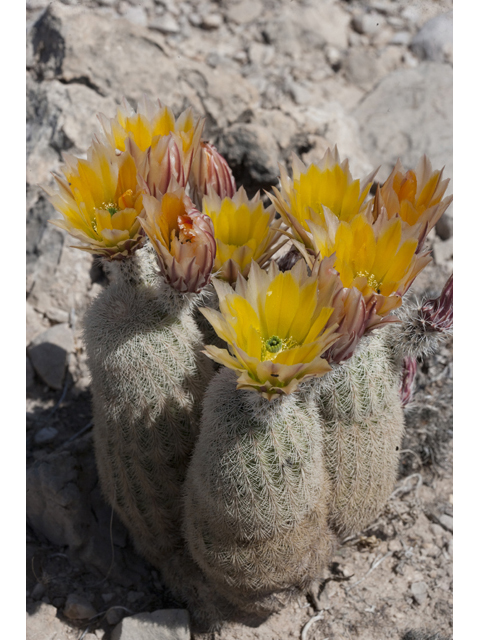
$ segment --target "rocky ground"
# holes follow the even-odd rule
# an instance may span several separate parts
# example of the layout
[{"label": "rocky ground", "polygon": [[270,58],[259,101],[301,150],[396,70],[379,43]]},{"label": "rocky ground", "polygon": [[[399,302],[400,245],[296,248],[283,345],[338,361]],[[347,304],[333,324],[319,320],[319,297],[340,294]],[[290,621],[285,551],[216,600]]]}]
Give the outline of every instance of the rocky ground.
[{"label": "rocky ground", "polygon": [[[52,184],[50,172],[59,170],[62,151],[83,155],[97,129],[96,112],[112,116],[123,95],[134,104],[145,93],[170,105],[177,114],[190,104],[206,118],[206,134],[227,158],[238,180],[251,192],[277,184],[279,161],[288,163],[292,150],[307,163],[320,158],[328,145],[337,143],[342,157],[349,156],[353,174],[359,178],[381,163],[380,180],[384,179],[399,155],[406,166],[414,166],[424,152],[436,168],[445,165],[445,176],[452,177],[452,0],[290,0],[107,0],[67,1],[27,0],[27,397],[27,638],[87,640],[154,637],[190,638],[188,617],[162,584],[156,572],[134,553],[125,531],[100,496],[92,450],[89,378],[81,336],[83,312],[107,281],[100,266],[87,254],[71,249],[69,237],[45,221],[56,216],[38,185]],[[419,366],[414,397],[406,412],[407,429],[402,454],[398,486],[378,520],[360,535],[343,543],[333,561],[317,604],[304,599],[256,627],[235,623],[209,635],[192,632],[195,640],[276,639],[446,640],[452,636],[452,485],[451,481],[452,397],[451,342]],[[434,262],[415,283],[417,292],[439,289],[452,270],[452,207],[431,238]]]}]

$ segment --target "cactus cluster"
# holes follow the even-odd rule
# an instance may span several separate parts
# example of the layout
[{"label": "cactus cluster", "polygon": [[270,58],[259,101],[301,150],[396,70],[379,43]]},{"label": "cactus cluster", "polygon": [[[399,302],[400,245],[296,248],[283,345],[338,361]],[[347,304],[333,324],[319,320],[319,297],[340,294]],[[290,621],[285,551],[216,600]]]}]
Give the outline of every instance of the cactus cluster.
[{"label": "cactus cluster", "polygon": [[[202,136],[203,124],[189,109],[176,119],[169,108],[145,98],[134,112],[125,101],[114,119],[100,118],[104,130],[95,137],[85,161],[68,156],[63,174],[49,198],[64,220],[52,220],[84,243],[79,247],[101,257],[110,281],[86,314],[84,335],[92,381],[95,453],[103,493],[127,527],[139,552],[161,571],[167,586],[189,607],[195,619],[209,625],[243,610],[267,615],[320,578],[340,537],[361,530],[377,516],[393,488],[404,425],[402,407],[410,398],[417,357],[431,351],[452,328],[452,277],[439,298],[401,306],[409,287],[430,259],[424,239],[452,200],[444,195],[448,183],[424,156],[415,170],[405,171],[400,163],[372,198],[367,197],[375,174],[362,181],[352,179],[346,159],[341,163],[337,149],[328,150],[321,162],[307,167],[294,156],[292,178],[280,167],[281,183],[266,206],[258,193],[252,200],[236,184],[226,160]],[[277,266],[274,255],[288,241],[293,246]]]}]

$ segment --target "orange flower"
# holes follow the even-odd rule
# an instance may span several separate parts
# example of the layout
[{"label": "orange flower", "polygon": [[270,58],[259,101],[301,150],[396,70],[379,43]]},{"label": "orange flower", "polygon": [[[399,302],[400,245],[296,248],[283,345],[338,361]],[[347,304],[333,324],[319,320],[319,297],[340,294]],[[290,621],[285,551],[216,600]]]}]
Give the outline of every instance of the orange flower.
[{"label": "orange flower", "polygon": [[419,162],[415,170],[405,171],[399,159],[393,170],[382,187],[378,189],[374,200],[372,214],[375,221],[384,209],[388,220],[398,214],[402,220],[411,226],[416,228],[419,241],[419,250],[422,246],[425,238],[438,221],[453,200],[453,196],[443,197],[450,179],[441,180],[443,171],[433,171],[430,160],[424,155]]},{"label": "orange flower", "polygon": [[[375,313],[383,317],[401,305],[401,296],[405,294],[415,278],[431,259],[426,252],[417,253],[418,240],[415,236],[415,229],[407,227],[398,216],[389,220],[380,217],[375,224],[371,224],[364,213],[357,214],[350,223],[341,221],[330,212],[324,211],[325,224],[320,225],[309,220],[310,236],[310,244],[316,254],[323,258],[335,254],[335,268],[339,273],[343,286],[348,288],[355,287],[361,292],[368,306],[373,296],[376,305]],[[295,242],[309,263],[313,265],[313,258],[301,243]]]}]

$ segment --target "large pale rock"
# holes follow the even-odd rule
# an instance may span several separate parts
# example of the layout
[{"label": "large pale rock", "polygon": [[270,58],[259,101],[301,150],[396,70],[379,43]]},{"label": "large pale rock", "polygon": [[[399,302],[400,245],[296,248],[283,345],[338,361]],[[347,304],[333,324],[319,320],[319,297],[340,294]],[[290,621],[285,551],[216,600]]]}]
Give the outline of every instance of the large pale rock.
[{"label": "large pale rock", "polygon": [[[359,123],[362,144],[365,151],[375,165],[384,164],[378,176],[378,180],[384,180],[399,157],[406,168],[415,168],[421,156],[425,154],[429,157],[434,168],[445,167],[444,177],[452,178],[452,69],[450,65],[434,63],[421,63],[417,68],[399,70],[388,75],[378,85],[360,104],[353,112]],[[451,192],[451,182],[447,193]]]},{"label": "large pale rock", "polygon": [[111,640],[153,640],[190,640],[191,636],[189,622],[189,616],[187,611],[182,609],[173,609],[171,610],[158,610],[152,613],[147,612],[124,618],[115,628],[112,633]]},{"label": "large pale rock", "polygon": [[59,640],[63,638],[69,637],[68,633],[71,629],[56,617],[57,610],[53,605],[42,603],[35,605],[27,611],[26,622],[26,640]]}]

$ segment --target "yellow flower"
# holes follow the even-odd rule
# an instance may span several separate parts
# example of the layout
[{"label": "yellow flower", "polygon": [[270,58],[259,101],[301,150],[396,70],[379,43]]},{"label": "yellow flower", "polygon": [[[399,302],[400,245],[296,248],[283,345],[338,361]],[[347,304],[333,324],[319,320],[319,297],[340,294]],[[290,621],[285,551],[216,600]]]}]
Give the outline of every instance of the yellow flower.
[{"label": "yellow flower", "polygon": [[197,211],[182,188],[172,192],[168,192],[159,199],[149,195],[143,196],[146,215],[140,222],[156,251],[161,271],[166,280],[173,288],[182,293],[197,293],[209,282],[215,256],[215,244],[212,221],[207,216]]},{"label": "yellow flower", "polygon": [[295,237],[305,243],[308,230],[307,221],[322,215],[327,208],[341,221],[350,222],[360,211],[371,186],[376,171],[372,173],[363,181],[352,179],[349,168],[348,160],[340,161],[336,145],[333,152],[328,148],[321,161],[317,164],[311,164],[308,168],[294,155],[292,164],[293,180],[289,178],[284,167],[280,167],[281,193],[278,189],[273,188],[275,195],[270,197],[276,209],[288,226],[292,228]]},{"label": "yellow flower", "polygon": [[192,189],[192,199],[200,208],[202,205],[202,198],[212,190],[222,199],[226,197],[232,198],[236,191],[236,184],[231,169],[223,156],[221,156],[213,145],[207,142],[200,142],[200,147],[194,158],[190,182]]},{"label": "yellow flower", "polygon": [[229,351],[211,345],[205,346],[206,354],[216,361],[236,371],[238,378],[237,389],[254,389],[268,399],[293,392],[301,380],[327,373],[331,368],[322,355],[336,340],[335,325],[325,328],[333,309],[331,304],[336,284],[329,278],[319,284],[318,278],[308,276],[305,261],[299,261],[291,271],[281,273],[274,262],[266,273],[256,263],[252,263],[248,282],[239,274],[235,291],[226,282],[213,280],[219,298],[220,312],[206,308],[201,310],[220,338],[227,342]]},{"label": "yellow flower", "polygon": [[143,211],[142,194],[137,185],[137,170],[132,156],[128,153],[117,156],[113,150],[95,140],[85,160],[66,155],[64,156],[67,166],[63,169],[64,177],[54,176],[58,186],[58,191],[48,192],[53,206],[64,216],[64,220],[49,220],[53,224],[64,229],[72,235],[87,244],[77,248],[112,259],[120,259],[129,255],[143,243],[144,235],[137,218]]},{"label": "yellow flower", "polygon": [[133,141],[140,151],[144,152],[150,147],[157,136],[167,136],[173,133],[177,135],[181,142],[181,150],[185,157],[185,164],[184,169],[187,180],[190,172],[191,163],[199,145],[204,122],[194,118],[192,108],[187,109],[176,119],[171,109],[158,101],[154,103],[145,96],[138,105],[136,114],[126,100],[123,100],[123,105],[117,109],[117,118],[108,119],[101,113],[99,117],[108,141],[112,147],[121,151],[126,149],[125,143],[128,137]]},{"label": "yellow flower", "polygon": [[442,171],[433,171],[430,160],[424,155],[419,162],[415,170],[405,171],[399,159],[392,172],[382,187],[378,189],[373,206],[373,219],[377,219],[384,208],[387,218],[391,219],[397,214],[409,225],[418,228],[417,235],[421,244],[430,231],[435,225],[453,200],[452,196],[443,198],[450,179],[442,180]]},{"label": "yellow flower", "polygon": [[[401,305],[401,297],[407,291],[414,279],[431,259],[427,254],[418,252],[418,240],[415,235],[415,229],[407,227],[398,216],[390,220],[380,217],[375,224],[371,224],[364,213],[357,214],[350,223],[339,221],[337,217],[325,210],[324,214],[325,224],[321,225],[309,221],[311,244],[316,254],[325,257],[335,254],[334,268],[338,271],[344,287],[356,287],[362,294],[366,304],[371,304],[372,296],[376,304],[375,313],[379,316],[384,316]],[[299,242],[296,246],[301,250],[308,262],[313,264],[313,259]]]},{"label": "yellow flower", "polygon": [[212,191],[203,200],[203,211],[212,219],[217,243],[217,252],[214,269],[219,277],[233,284],[237,279],[239,273],[246,277],[249,272],[252,261],[256,261],[260,266],[264,266],[271,257],[288,239],[283,237],[279,230],[281,220],[275,221],[273,206],[265,209],[258,192],[253,199],[249,200],[243,186],[231,197],[226,197],[222,199]]}]

